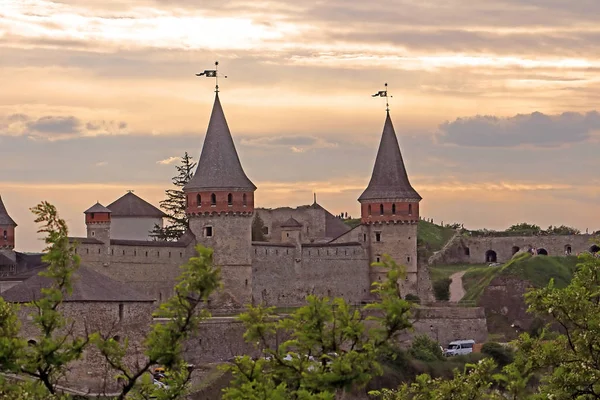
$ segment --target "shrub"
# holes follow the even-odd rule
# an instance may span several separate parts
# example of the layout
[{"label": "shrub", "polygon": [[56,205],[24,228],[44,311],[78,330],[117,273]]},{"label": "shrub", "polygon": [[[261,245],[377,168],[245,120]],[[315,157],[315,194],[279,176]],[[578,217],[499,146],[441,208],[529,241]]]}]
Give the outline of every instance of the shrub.
[{"label": "shrub", "polygon": [[501,368],[513,362],[514,356],[512,349],[495,342],[487,342],[482,347],[481,352],[493,358],[500,368]]},{"label": "shrub", "polygon": [[449,278],[445,278],[434,282],[433,287],[434,293],[436,300],[441,301],[448,301],[450,297],[450,285],[452,280]]},{"label": "shrub", "polygon": [[420,335],[415,337],[411,345],[409,352],[412,357],[418,360],[428,362],[438,360],[444,360],[445,358],[438,342],[430,338],[426,335]]},{"label": "shrub", "polygon": [[420,304],[420,299],[417,295],[411,294],[407,294],[404,299],[412,303],[419,304]]}]

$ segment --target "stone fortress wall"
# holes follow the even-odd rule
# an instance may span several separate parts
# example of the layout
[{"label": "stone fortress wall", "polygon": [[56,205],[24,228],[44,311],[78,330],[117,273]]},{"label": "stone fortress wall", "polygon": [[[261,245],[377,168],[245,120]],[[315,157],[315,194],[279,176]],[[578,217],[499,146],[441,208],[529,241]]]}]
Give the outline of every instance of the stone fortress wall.
[{"label": "stone fortress wall", "polygon": [[458,235],[441,251],[432,256],[429,261],[429,265],[440,264],[451,264],[460,263],[479,264],[493,262],[508,262],[516,252],[536,249],[539,254],[554,256],[576,255],[582,252],[600,250],[593,247],[600,236],[585,234],[579,235],[559,235],[537,236],[472,237]]},{"label": "stone fortress wall", "polygon": [[305,297],[310,294],[332,297],[342,297],[351,303],[359,303],[368,297],[370,284],[368,266],[368,259],[365,251],[359,243],[339,244],[305,244],[298,246],[283,243],[279,244],[254,242],[253,246],[254,250],[253,259],[253,296],[255,302],[263,302],[268,305],[287,306],[297,306],[305,303]]}]

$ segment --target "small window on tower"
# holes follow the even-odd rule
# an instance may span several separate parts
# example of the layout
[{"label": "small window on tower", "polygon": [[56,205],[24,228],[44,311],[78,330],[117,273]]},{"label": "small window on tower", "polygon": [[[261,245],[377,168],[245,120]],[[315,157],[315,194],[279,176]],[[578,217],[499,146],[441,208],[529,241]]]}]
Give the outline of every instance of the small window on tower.
[{"label": "small window on tower", "polygon": [[268,227],[264,226],[263,228],[262,226],[262,232],[264,235],[268,235],[269,234],[269,230]]},{"label": "small window on tower", "polygon": [[392,204],[392,214],[395,215],[396,213],[396,205],[394,204]]},{"label": "small window on tower", "polygon": [[363,234],[363,241],[366,242],[367,240],[367,235],[365,234]]},{"label": "small window on tower", "polygon": [[407,262],[411,262],[411,257],[409,256],[407,256]]},{"label": "small window on tower", "polygon": [[233,204],[233,197],[231,193],[229,193],[227,197],[228,201],[228,206],[232,206]]},{"label": "small window on tower", "polygon": [[3,232],[3,236],[4,240],[7,240],[7,232],[5,229]]},{"label": "small window on tower", "polygon": [[381,232],[376,232],[375,234],[375,238],[376,242],[381,242]]},{"label": "small window on tower", "polygon": [[201,196],[202,195],[198,194],[196,196],[196,203],[197,207],[201,207]]},{"label": "small window on tower", "polygon": [[95,235],[95,231],[91,231],[91,236],[94,237]]},{"label": "small window on tower", "polygon": [[213,235],[213,228],[210,226],[208,226],[204,228],[204,233],[205,237],[212,237]]},{"label": "small window on tower", "polygon": [[384,214],[384,208],[383,204],[380,204],[380,215],[383,216]]},{"label": "small window on tower", "polygon": [[372,212],[371,205],[368,205],[368,216],[371,216],[372,214]]},{"label": "small window on tower", "polygon": [[93,213],[91,213],[90,216],[91,219],[94,219],[95,214]]},{"label": "small window on tower", "polygon": [[376,257],[376,262],[380,262],[380,257],[378,257],[380,256]]},{"label": "small window on tower", "polygon": [[247,205],[247,196],[244,192],[243,196],[242,201],[244,207],[248,206]]},{"label": "small window on tower", "polygon": [[217,201],[216,200],[216,196],[213,192],[211,195],[211,206],[215,206]]},{"label": "small window on tower", "polygon": [[408,214],[411,215],[412,215],[412,204],[409,204],[408,207]]}]

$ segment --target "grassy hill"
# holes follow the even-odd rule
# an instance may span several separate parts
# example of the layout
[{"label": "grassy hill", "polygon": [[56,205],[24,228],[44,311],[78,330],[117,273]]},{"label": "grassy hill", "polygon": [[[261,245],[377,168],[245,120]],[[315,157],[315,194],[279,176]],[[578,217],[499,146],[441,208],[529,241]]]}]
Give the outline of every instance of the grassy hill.
[{"label": "grassy hill", "polygon": [[485,289],[496,276],[511,276],[526,280],[536,287],[542,287],[547,285],[550,279],[554,279],[556,287],[562,288],[568,285],[578,262],[576,256],[566,257],[538,256],[533,256],[528,253],[523,253],[501,266],[497,267],[482,266],[469,268],[463,277],[463,285],[466,293],[462,300],[466,302],[477,301]]},{"label": "grassy hill", "polygon": [[456,232],[455,230],[422,220],[418,221],[418,232],[417,236],[418,254],[419,258],[426,260],[435,252],[441,250],[444,246],[452,237]]}]

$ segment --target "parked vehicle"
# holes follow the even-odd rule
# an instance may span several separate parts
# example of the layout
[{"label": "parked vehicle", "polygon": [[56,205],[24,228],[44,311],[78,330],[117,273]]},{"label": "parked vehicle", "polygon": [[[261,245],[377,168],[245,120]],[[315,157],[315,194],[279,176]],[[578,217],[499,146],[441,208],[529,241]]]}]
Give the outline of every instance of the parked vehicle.
[{"label": "parked vehicle", "polygon": [[457,340],[449,343],[448,348],[444,352],[444,356],[451,356],[468,354],[473,352],[473,347],[476,341],[472,340]]}]

